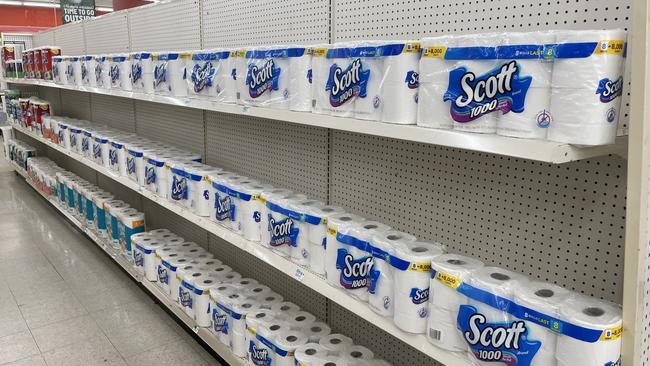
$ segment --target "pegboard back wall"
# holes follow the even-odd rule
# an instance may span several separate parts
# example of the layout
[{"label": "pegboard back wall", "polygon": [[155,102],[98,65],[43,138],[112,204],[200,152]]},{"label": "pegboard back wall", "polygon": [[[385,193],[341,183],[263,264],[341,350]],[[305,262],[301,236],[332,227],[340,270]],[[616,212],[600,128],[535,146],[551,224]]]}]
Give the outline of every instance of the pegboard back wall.
[{"label": "pegboard back wall", "polygon": [[54,28],[54,36],[56,44],[55,45],[60,47],[63,55],[82,55],[86,53],[85,38],[85,33],[83,27],[83,22],[79,22],[75,23],[71,23]]},{"label": "pegboard back wall", "polygon": [[200,25],[201,13],[199,0],[176,0],[132,9],[128,11],[129,23],[129,31],[132,51],[175,51],[199,49],[202,47]]},{"label": "pegboard back wall", "polygon": [[[120,12],[110,13],[90,21],[83,22],[85,37],[86,53],[93,54],[121,53],[130,51],[130,41],[129,37],[127,12],[123,11]],[[66,49],[62,51],[68,52]]]},{"label": "pegboard back wall", "polygon": [[387,138],[333,131],[331,142],[329,195],[331,203],[342,206],[370,219],[375,219],[422,238],[440,241],[453,252],[469,255],[490,263],[597,297],[621,303],[622,295],[622,276],[625,216],[626,162],[619,157],[604,157],[560,165],[555,165]]},{"label": "pegboard back wall", "polygon": [[204,44],[204,48],[221,47],[238,47],[252,45],[294,43],[302,44],[319,43],[328,43],[330,35],[330,0],[306,0],[302,1],[280,0],[203,0],[202,24]]}]

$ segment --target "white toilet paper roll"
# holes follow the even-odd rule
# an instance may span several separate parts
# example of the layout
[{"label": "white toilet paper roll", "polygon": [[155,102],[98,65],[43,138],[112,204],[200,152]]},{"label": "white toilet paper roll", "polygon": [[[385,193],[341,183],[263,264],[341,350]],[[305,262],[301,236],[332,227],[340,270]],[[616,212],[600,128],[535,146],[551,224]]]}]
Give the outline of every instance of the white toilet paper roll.
[{"label": "white toilet paper roll", "polygon": [[275,344],[276,346],[274,362],[273,364],[277,366],[295,366],[295,352],[298,347],[305,345],[308,341],[308,337],[302,332],[295,330],[290,330],[279,333],[276,337]]},{"label": "white toilet paper roll", "polygon": [[329,356],[326,356],[321,359],[316,360],[313,364],[315,366],[348,366],[352,365],[350,364],[344,359],[340,357],[332,355],[327,355]]},{"label": "white toilet paper roll", "polygon": [[545,88],[531,88],[527,90],[525,101],[524,110],[520,112],[510,111],[508,113],[498,116],[498,128],[497,132],[499,135],[506,136],[536,139],[546,139],[547,132],[550,125],[553,121],[553,117],[551,111],[551,90],[549,86]]},{"label": "white toilet paper roll", "polygon": [[425,333],[427,327],[427,323],[429,308],[428,303],[417,303],[405,296],[401,296],[397,294],[394,303],[395,305],[393,318],[396,326],[406,332],[418,334]]},{"label": "white toilet paper roll", "polygon": [[234,59],[231,55],[231,51],[227,50],[216,50],[217,60],[217,70],[214,82],[214,86],[213,90],[214,98],[217,102],[228,103],[232,103],[236,102],[236,85],[233,72],[234,68]]},{"label": "white toilet paper roll", "polygon": [[[267,349],[268,351],[267,355],[273,360],[276,356],[276,341],[279,335],[284,332],[290,330],[288,324],[281,320],[274,318],[272,321],[260,324],[257,330],[256,338],[258,348],[262,350]],[[257,365],[261,360],[254,356],[260,356],[253,353],[253,359],[258,361]]]},{"label": "white toilet paper roll", "polygon": [[418,74],[421,51],[421,45],[419,41],[407,40],[409,41],[395,41],[387,42],[385,49],[386,51],[381,53],[384,55],[384,77],[386,81],[408,83],[410,79],[413,82],[417,82],[417,75],[415,80],[412,79],[414,73]]},{"label": "white toilet paper roll", "polygon": [[[345,232],[352,226],[361,223],[365,219],[356,215],[343,213],[341,214],[333,215],[328,218],[327,244],[325,256],[325,262],[326,276],[328,283],[335,287],[343,288],[341,277],[341,273],[337,265],[339,254],[339,250],[342,250],[341,257],[344,256],[343,251],[347,252],[347,245],[340,242],[337,238],[338,232],[343,230]],[[367,269],[367,265],[363,269]]]},{"label": "white toilet paper roll", "polygon": [[248,91],[246,80],[247,71],[248,69],[246,57],[246,49],[237,49],[235,50],[231,50],[231,57],[233,57],[234,68],[233,73],[234,80],[235,84],[236,96],[237,103],[243,104]]},{"label": "white toilet paper roll", "polygon": [[620,357],[622,324],[621,309],[616,305],[581,295],[574,294],[560,306],[560,320],[595,331],[592,342],[587,342],[565,335],[559,336],[557,344],[556,355],[558,366],[580,365],[591,366],[611,364],[615,365],[620,363]]},{"label": "white toilet paper roll", "polygon": [[299,311],[287,318],[288,323],[289,322],[291,329],[294,329],[302,331],[308,328],[316,322],[316,317],[312,314],[305,311]]},{"label": "white toilet paper roll", "polygon": [[352,345],[341,352],[340,356],[351,364],[358,364],[362,360],[370,360],[374,358],[374,353],[369,349],[363,346],[357,345]]},{"label": "white toilet paper roll", "polygon": [[[181,284],[179,287],[179,294],[178,301],[187,315],[192,319],[196,319],[196,283],[202,281],[206,276],[201,272],[193,272],[200,270],[193,268],[191,271],[186,268],[191,266],[185,266],[183,275],[181,273],[182,279]],[[179,272],[177,268],[177,277]]]},{"label": "white toilet paper roll", "polygon": [[153,72],[154,90],[156,94],[167,95],[178,97],[185,97],[188,93],[187,85],[185,81],[184,68],[184,63],[189,57],[189,52],[176,52],[172,53],[161,53],[153,55]]},{"label": "white toilet paper roll", "polygon": [[290,104],[290,100],[292,96],[290,87],[291,77],[290,66],[289,49],[282,47],[280,48],[272,47],[272,49],[267,51],[267,59],[273,60],[274,66],[277,70],[278,74],[277,79],[277,89],[270,90],[270,95],[268,103],[269,107],[277,109],[289,109]]},{"label": "white toilet paper roll", "polygon": [[583,89],[553,88],[551,95],[551,107],[552,120],[548,128],[548,139],[554,141],[582,145],[601,145],[614,143],[617,129],[617,123],[620,112],[620,106],[621,98],[617,98],[603,102],[599,96],[593,90]]},{"label": "white toilet paper roll", "polygon": [[[367,88],[364,87],[368,82],[368,74],[367,70],[362,68],[362,61],[358,58],[350,59],[351,50],[356,45],[352,43],[338,43],[331,46],[327,51],[327,75],[325,80],[326,84],[325,90],[317,86],[315,100],[322,100],[326,98],[328,107],[332,115],[339,117],[354,117],[354,107],[355,103],[358,98],[354,93],[367,95]],[[343,85],[341,78],[353,73],[356,74],[359,70],[359,79],[354,81],[352,77],[346,77],[350,81],[349,85]],[[355,91],[355,87],[359,88],[358,92]],[[363,70],[367,71],[361,75]]]},{"label": "white toilet paper roll", "polygon": [[218,62],[216,53],[212,51],[192,51],[190,57],[186,62],[185,67],[185,71],[186,81],[188,85],[188,95],[197,98],[206,99],[216,94],[214,82],[217,75],[217,67]]},{"label": "white toilet paper roll", "polygon": [[261,225],[263,206],[264,206],[260,197],[261,193],[265,190],[273,189],[270,185],[265,185],[254,182],[247,184],[241,184],[239,187],[239,209],[240,224],[242,235],[248,240],[259,242],[261,237]]},{"label": "white toilet paper roll", "polygon": [[230,214],[230,228],[237,233],[242,234],[242,222],[245,219],[242,211],[244,211],[244,207],[254,198],[248,194],[241,192],[243,186],[254,185],[259,185],[259,183],[251,179],[245,178],[240,179],[230,180],[225,184],[228,189],[227,193],[230,197],[231,201]]},{"label": "white toilet paper roll", "polygon": [[247,63],[246,76],[246,92],[243,99],[244,104],[256,106],[268,106],[272,90],[278,90],[279,76],[279,68],[272,59],[266,57],[270,47],[257,47],[255,50],[246,50],[246,59]]},{"label": "white toilet paper roll", "polygon": [[257,311],[254,311],[248,314],[246,318],[246,324],[247,330],[245,340],[247,347],[247,359],[250,364],[270,364],[273,359],[273,351],[267,346],[260,347],[260,343],[257,337],[262,327],[269,325],[273,320],[273,315],[267,310],[261,310]]},{"label": "white toilet paper roll", "polygon": [[[157,283],[163,292],[169,296],[170,292],[171,271],[172,269],[168,261],[170,255],[177,257],[179,253],[176,253],[172,247],[164,246],[156,251],[157,282]],[[174,272],[176,270],[174,267]]]},{"label": "white toilet paper roll", "polygon": [[289,88],[290,109],[295,111],[311,112],[312,94],[311,90],[312,86],[312,63],[313,47],[300,47],[293,47],[289,48],[289,69],[290,73]]},{"label": "white toilet paper roll", "polygon": [[230,345],[231,337],[231,328],[229,311],[231,301],[237,301],[237,299],[229,300],[230,296],[237,295],[237,287],[230,285],[218,285],[220,286],[215,286],[210,289],[211,305],[211,325],[210,330],[220,341],[226,345]]},{"label": "white toilet paper roll", "polygon": [[284,301],[285,302],[281,302],[274,304],[271,308],[272,312],[275,314],[294,314],[300,312],[300,307],[292,302]]},{"label": "white toilet paper roll", "polygon": [[457,313],[460,305],[468,304],[469,300],[466,296],[460,293],[456,290],[461,283],[468,281],[473,271],[483,267],[482,262],[472,258],[455,254],[443,254],[433,259],[431,264],[433,273],[430,284],[430,302],[434,307],[453,311]]},{"label": "white toilet paper roll", "polygon": [[[554,59],[553,66],[552,84],[554,88],[581,88],[595,91],[601,79],[617,80],[622,74],[624,46],[626,39],[626,32],[621,29],[612,29],[608,30],[576,30],[556,32],[556,41],[560,49],[556,50],[559,57]],[[562,58],[562,47],[569,48],[581,43],[594,48],[585,48],[590,53],[587,57],[573,58]]]},{"label": "white toilet paper roll", "polygon": [[81,67],[82,81],[82,85],[88,87],[96,87],[97,85],[94,73],[96,65],[95,55],[85,55],[81,57]]},{"label": "white toilet paper roll", "polygon": [[[514,298],[514,293],[519,283],[523,280],[523,276],[501,268],[493,267],[483,267],[473,272],[467,282],[471,286],[484,291],[490,293],[490,300],[494,299],[491,296],[497,296],[512,301]],[[502,323],[511,321],[513,316],[501,309],[497,308],[478,300],[469,298],[469,305],[476,307],[476,312],[485,316],[487,322],[494,323]]]},{"label": "white toilet paper roll", "polygon": [[209,179],[209,175],[219,171],[223,171],[219,168],[215,168],[199,163],[191,163],[183,169],[188,179],[188,194],[190,210],[197,215],[205,217],[209,216],[212,209],[210,205],[210,195],[211,183]]},{"label": "white toilet paper roll", "polygon": [[231,312],[229,312],[229,322],[232,332],[230,332],[230,341],[231,349],[238,357],[245,357],[247,352],[246,335],[246,318],[251,312],[259,310],[259,303],[253,298],[242,298],[240,295],[239,300],[236,301],[231,298],[229,299],[231,308]]},{"label": "white toilet paper roll", "polygon": [[[543,314],[549,317],[558,318],[560,307],[570,294],[569,291],[561,287],[542,282],[521,281],[515,292],[515,303],[526,308]],[[540,341],[544,350],[554,352],[556,348],[558,334],[545,326],[538,323],[539,318],[536,315],[529,318],[521,318],[526,324],[527,332],[526,339],[529,341]],[[529,311],[524,311],[523,314],[529,314]]]},{"label": "white toilet paper roll", "polygon": [[449,310],[439,308],[430,304],[429,309],[428,325],[426,333],[429,342],[443,349],[454,352],[467,352],[467,344],[462,334],[458,328],[456,319],[457,317],[457,310]]},{"label": "white toilet paper roll", "polygon": [[310,261],[309,265],[311,270],[319,274],[325,274],[325,261],[327,226],[327,221],[328,217],[345,212],[342,208],[335,206],[323,206],[321,207],[307,208],[305,215],[306,222],[310,224],[308,233],[309,237],[309,252]]},{"label": "white toilet paper roll", "polygon": [[169,271],[169,295],[171,300],[179,303],[182,308],[190,303],[191,299],[191,293],[183,288],[182,283],[185,276],[194,272],[195,266],[189,263],[189,259],[181,252],[170,253],[167,260],[163,260],[163,265],[167,264],[167,267]]},{"label": "white toilet paper roll", "polygon": [[[400,328],[416,333],[426,333],[429,296],[430,291],[431,261],[444,253],[441,245],[432,243],[418,241],[395,246],[395,254],[391,259],[391,264],[394,268],[395,294],[394,322]],[[419,317],[411,317],[419,322],[404,325],[397,314],[417,314]]]},{"label": "white toilet paper roll", "polygon": [[[283,302],[283,297],[276,293],[273,292],[269,293],[255,295],[260,304],[260,307],[264,309],[270,309],[276,304]],[[252,294],[255,291],[251,291]],[[287,312],[287,314],[291,314],[289,313]]]},{"label": "white toilet paper roll", "polygon": [[391,230],[386,232],[375,235],[371,239],[374,264],[371,273],[371,284],[369,290],[369,305],[372,310],[383,316],[392,316],[394,312],[395,282],[393,266],[389,264],[391,256],[395,254],[395,249],[415,240],[415,237],[409,234]]},{"label": "white toilet paper roll", "polygon": [[314,366],[317,361],[323,359],[328,356],[328,349],[327,349],[316,342],[310,342],[297,348],[295,352],[295,356],[296,364],[302,366]]},{"label": "white toilet paper roll", "polygon": [[[385,42],[379,41],[366,41],[356,44],[351,54],[350,60],[353,64],[356,59],[361,60],[361,75],[369,71],[366,86],[366,96],[359,95],[354,101],[354,117],[358,119],[371,120],[381,120],[382,112],[385,101],[381,98],[383,86],[385,81],[384,66],[384,58],[381,54],[381,46],[385,45]],[[361,49],[364,51],[356,52]]]},{"label": "white toilet paper roll", "polygon": [[209,289],[216,283],[213,279],[207,276],[202,276],[198,278],[194,277],[194,287],[193,302],[195,319],[197,326],[206,328],[211,326],[210,296]]},{"label": "white toilet paper roll", "polygon": [[[381,90],[381,100],[384,101],[382,115],[381,121],[386,122],[400,124],[416,124],[418,107],[418,83],[413,81],[410,83],[403,81],[385,81]],[[444,110],[437,111],[437,115],[442,115]]]},{"label": "white toilet paper roll", "polygon": [[330,45],[328,44],[319,44],[311,47],[313,51],[312,57],[311,78],[311,90],[312,100],[311,105],[312,109],[312,113],[325,114],[330,114],[330,110],[329,95],[326,90],[326,86],[329,74],[329,62],[326,56]]},{"label": "white toilet paper roll", "polygon": [[225,283],[234,283],[238,281],[242,278],[242,275],[239,273],[233,271],[221,277],[224,284]]},{"label": "white toilet paper roll", "polygon": [[[311,247],[309,239],[309,236],[312,224],[307,221],[312,217],[305,216],[310,212],[324,206],[324,204],[318,201],[308,199],[290,203],[288,208],[298,214],[302,219],[296,222],[298,233],[296,241],[292,247],[290,253],[292,261],[301,265],[308,266],[311,261]],[[314,218],[314,222],[318,221],[320,224],[320,219]],[[317,253],[318,255],[323,253]]]},{"label": "white toilet paper roll", "polygon": [[450,114],[450,101],[444,101],[443,97],[447,89],[446,84],[440,84],[421,80],[419,84],[418,99],[417,125],[421,127],[444,129],[452,129],[454,121]]},{"label": "white toilet paper roll", "polygon": [[340,334],[331,334],[321,338],[318,344],[323,347],[328,351],[330,355],[334,355],[338,356],[348,348],[353,345],[352,339],[344,335]]}]

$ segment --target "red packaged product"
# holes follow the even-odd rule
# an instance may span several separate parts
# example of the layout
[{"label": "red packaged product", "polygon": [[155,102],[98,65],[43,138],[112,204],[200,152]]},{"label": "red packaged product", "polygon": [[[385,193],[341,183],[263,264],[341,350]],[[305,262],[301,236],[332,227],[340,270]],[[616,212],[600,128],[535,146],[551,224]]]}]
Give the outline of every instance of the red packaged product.
[{"label": "red packaged product", "polygon": [[28,128],[31,124],[31,117],[30,102],[29,98],[19,98],[19,103],[21,110],[21,115],[22,117],[21,122],[23,127]]},{"label": "red packaged product", "polygon": [[40,67],[42,78],[46,80],[53,80],[53,74],[52,67],[53,69],[52,57],[61,55],[61,50],[59,47],[47,46],[42,48],[41,49],[40,55],[41,59],[41,67]]},{"label": "red packaged product", "polygon": [[15,49],[13,45],[4,45],[1,50],[2,56],[2,68],[6,73],[6,65],[8,61],[12,61],[16,59],[15,50]]},{"label": "red packaged product", "polygon": [[34,58],[34,51],[35,50],[32,49],[25,51],[27,56],[27,61],[24,65],[24,71],[27,78],[34,78],[34,70],[33,66]]},{"label": "red packaged product", "polygon": [[36,79],[42,79],[41,66],[41,50],[39,49],[34,49],[33,52],[33,61],[32,65],[34,76],[32,76]]},{"label": "red packaged product", "polygon": [[34,130],[38,131],[42,133],[42,129],[43,119],[44,116],[50,116],[50,109],[49,102],[40,100],[32,101],[31,103],[33,107],[33,122]]}]

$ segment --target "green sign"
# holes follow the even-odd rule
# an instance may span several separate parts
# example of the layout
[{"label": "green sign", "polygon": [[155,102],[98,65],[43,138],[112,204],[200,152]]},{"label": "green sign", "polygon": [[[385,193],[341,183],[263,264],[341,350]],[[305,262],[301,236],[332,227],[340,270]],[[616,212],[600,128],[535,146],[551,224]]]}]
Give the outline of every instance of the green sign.
[{"label": "green sign", "polygon": [[95,7],[95,0],[60,0],[61,13],[62,17],[63,24],[94,18],[96,16]]}]

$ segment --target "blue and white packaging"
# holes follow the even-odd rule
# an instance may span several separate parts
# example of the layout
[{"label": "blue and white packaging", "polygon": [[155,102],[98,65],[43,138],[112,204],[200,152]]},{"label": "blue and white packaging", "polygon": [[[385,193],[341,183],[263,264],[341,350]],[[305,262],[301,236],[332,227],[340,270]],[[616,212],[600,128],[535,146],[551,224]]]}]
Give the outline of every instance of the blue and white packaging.
[{"label": "blue and white packaging", "polygon": [[221,342],[229,346],[231,342],[232,325],[230,315],[231,309],[230,304],[240,298],[241,289],[236,286],[229,284],[219,284],[211,287],[210,292],[211,323],[210,330]]},{"label": "blue and white packaging", "polygon": [[137,183],[141,186],[144,186],[144,169],[145,161],[144,163],[145,148],[137,142],[130,142],[125,145],[126,155],[126,176],[131,180]]},{"label": "blue and white packaging", "polygon": [[[278,58],[272,56],[277,56],[274,49],[270,47],[258,47],[254,49],[248,49],[245,56],[247,64],[246,75],[245,79],[246,87],[245,93],[242,99],[244,105],[261,106],[268,106],[275,103],[285,103],[284,91],[288,85],[284,85],[285,89],[281,89],[280,82],[281,78],[288,81],[286,77],[288,66],[283,62],[278,62]],[[282,50],[278,49],[276,53],[281,54]],[[288,92],[286,100],[288,104]]]},{"label": "blue and white packaging", "polygon": [[252,180],[247,179],[234,183],[230,188],[230,193],[232,206],[231,209],[231,223],[234,230],[241,233],[247,240],[259,242],[260,238],[261,207],[260,194],[263,190],[269,187]]},{"label": "blue and white packaging", "polygon": [[374,267],[374,260],[371,243],[374,236],[380,235],[389,231],[391,229],[387,225],[374,221],[366,221],[351,226],[346,229],[340,230],[337,234],[337,240],[345,245],[338,252],[336,265],[340,272],[341,284],[355,297],[363,301],[368,301],[372,270]]},{"label": "blue and white packaging", "polygon": [[261,217],[260,226],[260,241],[261,245],[265,247],[270,248],[270,241],[271,237],[270,232],[268,229],[269,225],[269,218],[270,210],[267,204],[270,200],[275,200],[283,196],[293,193],[288,189],[268,187],[268,188],[263,190],[260,196],[260,198],[262,205]]},{"label": "blue and white packaging", "polygon": [[96,62],[94,70],[94,75],[96,87],[107,89],[111,89],[110,56],[104,55],[100,55],[95,57]]},{"label": "blue and white packaging", "polygon": [[168,173],[167,190],[168,194],[167,196],[170,202],[178,204],[189,208],[189,196],[188,179],[185,173],[185,170],[187,163],[181,160],[169,159],[164,163]]},{"label": "blue and white packaging", "polygon": [[[350,287],[362,287],[368,284],[367,278],[372,267],[372,258],[361,263],[348,263],[355,268],[354,273],[346,268],[345,276],[340,273],[344,268],[339,268],[339,263],[338,258],[341,253],[342,264],[346,263],[347,245],[338,240],[347,234],[352,227],[361,224],[365,219],[359,216],[352,214],[342,213],[328,218],[327,227],[327,239],[325,265],[327,282],[335,287],[344,288],[344,284]],[[353,286],[352,281],[356,281]]]},{"label": "blue and white packaging", "polygon": [[440,244],[420,241],[403,243],[405,245],[396,245],[394,255],[390,257],[390,264],[394,269],[394,322],[398,328],[410,333],[426,333],[429,311],[431,264],[432,260],[445,252]]},{"label": "blue and white packaging", "polygon": [[310,78],[312,87],[311,94],[312,99],[311,106],[312,113],[323,114],[330,114],[330,107],[329,96],[326,89],[327,81],[329,74],[329,62],[327,58],[328,49],[332,45],[326,44],[311,45],[312,55],[312,61]]},{"label": "blue and white packaging", "polygon": [[145,232],[145,214],[134,209],[122,210],[118,213],[119,223],[119,239],[122,252],[129,260],[133,260],[133,247],[131,237],[134,234]]},{"label": "blue and white packaging", "polygon": [[95,217],[94,224],[100,236],[105,238],[108,237],[107,228],[107,215],[104,207],[106,203],[111,201],[115,198],[111,194],[105,193],[99,194],[93,194],[92,201],[94,205],[94,209]]},{"label": "blue and white packaging", "polygon": [[255,197],[253,197],[243,192],[241,187],[249,185],[260,184],[257,182],[248,178],[229,180],[225,183],[228,189],[227,192],[231,198],[230,221],[231,229],[236,232],[242,234],[242,227],[241,223],[245,219],[242,211],[243,207],[243,202],[248,202]]},{"label": "blue and white packaging", "polygon": [[83,86],[82,72],[81,61],[81,56],[71,56],[70,61],[69,72],[71,68],[72,73],[68,75],[71,82],[71,85],[79,86]]},{"label": "blue and white packaging", "polygon": [[125,210],[129,208],[129,205],[124,202],[120,200],[112,200],[104,203],[104,207],[103,208],[105,213],[108,238],[110,242],[116,249],[119,245],[119,211]]},{"label": "blue and white packaging", "polygon": [[124,165],[126,164],[125,157],[123,153],[124,149],[124,145],[127,139],[120,136],[116,136],[110,139],[108,149],[108,168],[114,175],[119,176],[121,175],[120,168],[120,156],[122,156],[124,160]]},{"label": "blue and white packaging", "polygon": [[152,192],[156,193],[160,197],[167,198],[167,173],[165,165],[165,161],[172,158],[171,156],[156,150],[145,156],[145,187]]},{"label": "blue and white packaging", "polygon": [[217,73],[219,62],[216,52],[205,50],[200,51],[192,51],[188,60],[186,61],[184,73],[188,88],[188,96],[205,99],[216,96],[216,88],[215,81],[217,77]]},{"label": "blue and white packaging", "polygon": [[81,141],[81,155],[88,160],[92,160],[92,153],[93,155],[92,147],[94,138],[93,137],[93,133],[94,129],[87,127],[82,130]]},{"label": "blue and white packaging", "polygon": [[209,176],[214,173],[222,171],[221,169],[208,166],[200,163],[192,162],[187,165],[184,170],[185,174],[188,179],[188,191],[189,207],[192,212],[200,216],[209,217],[212,210],[210,203],[212,202],[210,195],[212,185]]},{"label": "blue and white packaging", "polygon": [[232,197],[229,193],[229,185],[245,178],[232,173],[221,172],[219,173],[213,173],[210,177],[213,189],[211,191],[214,196],[214,204],[213,211],[210,216],[211,219],[223,226],[228,227],[232,227],[231,222]]},{"label": "blue and white packaging", "polygon": [[319,274],[325,274],[325,254],[326,248],[327,226],[328,218],[334,215],[343,213],[345,211],[340,207],[327,205],[327,206],[308,208],[305,209],[305,219],[306,223],[310,224],[308,231],[309,239],[309,253],[310,261],[309,266],[311,270]]},{"label": "blue and white packaging", "polygon": [[278,366],[295,366],[295,352],[297,348],[308,343],[308,337],[302,332],[298,330],[289,330],[279,333],[275,338],[275,356],[273,365]]},{"label": "blue and white packaging", "polygon": [[217,54],[217,70],[214,82],[214,101],[222,103],[235,103],[237,92],[235,64],[235,58],[230,50],[220,50],[222,49],[213,51]]},{"label": "blue and white packaging", "polygon": [[134,263],[139,271],[149,282],[157,282],[157,273],[155,255],[156,249],[161,248],[164,244],[155,237],[153,236],[149,236],[140,240],[135,241],[135,236],[131,236],[134,243],[133,256]]},{"label": "blue and white packaging", "polygon": [[[298,227],[298,222],[302,219],[300,214],[290,209],[294,203],[306,199],[306,195],[291,193],[281,196],[272,195],[267,201],[266,205],[268,209],[268,220],[269,244],[272,250],[284,257],[290,257],[292,248],[296,246],[298,237],[301,234]],[[303,233],[305,236],[309,233]]]},{"label": "blue and white packaging", "polygon": [[155,94],[172,96],[177,97],[186,97],[188,94],[188,89],[185,80],[185,63],[189,58],[189,52],[168,52],[153,54],[153,74],[154,90]]},{"label": "blue and white packaging", "polygon": [[[397,248],[401,247],[406,248],[408,243],[415,241],[415,237],[409,234],[393,230],[378,233],[371,238],[371,251],[373,258],[373,266],[370,272],[370,284],[368,289],[369,295],[368,301],[370,309],[383,316],[392,317],[394,314],[396,291],[396,283],[395,274],[396,270],[391,264],[391,256],[395,255]],[[427,275],[427,283],[426,288],[429,289],[429,279]],[[419,288],[425,288],[420,285]]]},{"label": "blue and white packaging", "polygon": [[85,87],[97,87],[97,81],[95,77],[95,69],[97,65],[96,56],[94,55],[85,55],[81,57],[81,67],[82,85]]},{"label": "blue and white packaging", "polygon": [[130,78],[131,70],[131,62],[129,54],[115,54],[110,56],[110,69],[111,89],[119,89],[125,91],[131,91],[132,89],[131,76]]},{"label": "blue and white packaging", "polygon": [[133,91],[151,94],[154,92],[153,77],[153,69],[152,54],[149,52],[135,52],[130,55],[131,68],[130,75]]},{"label": "blue and white packaging", "polygon": [[[308,214],[317,210],[325,205],[321,202],[309,199],[289,203],[289,209],[297,213],[297,216],[301,218],[296,222],[298,230],[296,241],[291,248],[291,257],[292,261],[300,265],[309,266],[311,261],[311,251],[312,247],[310,244],[310,231],[313,225],[320,224],[321,218]],[[323,255],[322,251],[316,251],[314,255]]]},{"label": "blue and white packaging", "polygon": [[93,133],[92,148],[92,161],[101,166],[108,169],[109,157],[109,144],[108,136],[106,132],[100,131],[96,131]]},{"label": "blue and white packaging", "polygon": [[314,51],[313,47],[296,46],[298,47],[292,47],[296,50],[289,51],[289,69],[290,73],[289,80],[289,101],[290,99],[289,109],[296,111],[311,112],[312,94],[312,56]]},{"label": "blue and white packaging", "polygon": [[70,66],[70,56],[52,56],[53,68],[53,79],[56,84],[67,85],[71,84],[70,74],[68,73],[68,69]]},{"label": "blue and white packaging", "polygon": [[387,42],[385,49],[389,50],[384,58],[383,68],[383,83],[381,86],[381,100],[383,104],[381,119],[382,122],[401,124],[415,124],[417,119],[417,109],[419,97],[419,66],[421,51],[421,47],[419,42],[410,40],[410,41]]},{"label": "blue and white packaging", "polygon": [[274,319],[274,315],[270,310],[262,309],[263,310],[254,311],[248,314],[246,318],[246,329],[247,327],[246,338],[247,360],[250,365],[268,365],[272,364],[274,355],[271,342],[261,342],[259,338],[262,328],[271,325]]}]

